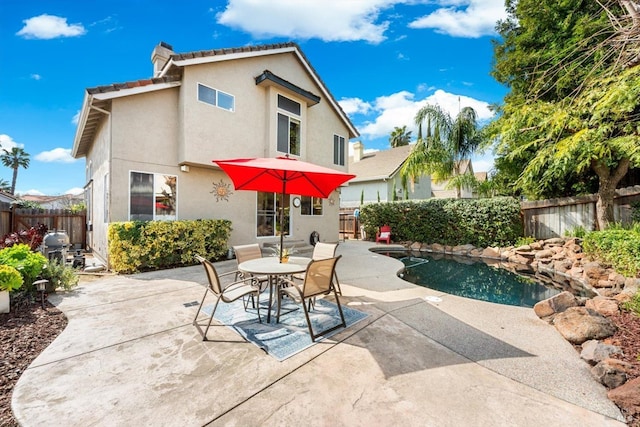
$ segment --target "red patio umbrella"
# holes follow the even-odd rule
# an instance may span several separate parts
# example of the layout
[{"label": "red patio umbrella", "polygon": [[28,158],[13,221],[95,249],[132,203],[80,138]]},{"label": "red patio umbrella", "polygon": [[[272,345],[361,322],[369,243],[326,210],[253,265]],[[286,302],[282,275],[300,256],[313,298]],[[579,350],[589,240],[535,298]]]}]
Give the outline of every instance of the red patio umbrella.
[{"label": "red patio umbrella", "polygon": [[[315,197],[326,198],[339,186],[356,176],[288,157],[277,157],[275,158],[255,158],[220,160],[212,161],[225,171],[232,181],[236,190],[248,190],[281,193],[280,225],[284,223],[284,194],[290,194]],[[280,260],[282,259],[283,237],[284,233],[280,232]]]}]

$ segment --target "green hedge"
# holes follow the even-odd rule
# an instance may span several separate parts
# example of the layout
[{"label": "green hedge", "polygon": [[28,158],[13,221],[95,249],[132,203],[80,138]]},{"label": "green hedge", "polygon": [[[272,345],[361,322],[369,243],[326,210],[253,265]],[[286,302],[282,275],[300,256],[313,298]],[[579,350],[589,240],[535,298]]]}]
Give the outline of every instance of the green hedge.
[{"label": "green hedge", "polygon": [[134,221],[114,223],[109,224],[109,253],[111,269],[117,272],[130,273],[139,271],[160,269],[184,265],[192,265],[195,261],[193,257],[197,254],[211,260],[219,260],[226,257],[228,249],[228,241],[231,231],[231,221],[225,220],[181,220],[179,221]]},{"label": "green hedge", "polygon": [[640,226],[636,226],[630,230],[615,227],[602,231],[588,232],[583,241],[583,249],[585,253],[593,257],[600,259],[609,264],[619,273],[629,277],[638,277],[640,273]]},{"label": "green hedge", "polygon": [[368,236],[374,236],[379,226],[386,224],[392,226],[392,240],[397,241],[415,241],[425,243],[437,243],[449,245],[472,244],[479,247],[494,246],[506,246],[514,243],[523,233],[520,211],[520,203],[516,198],[500,197],[481,199],[430,199],[422,201],[407,201],[370,204],[363,206],[360,212],[360,220]]}]

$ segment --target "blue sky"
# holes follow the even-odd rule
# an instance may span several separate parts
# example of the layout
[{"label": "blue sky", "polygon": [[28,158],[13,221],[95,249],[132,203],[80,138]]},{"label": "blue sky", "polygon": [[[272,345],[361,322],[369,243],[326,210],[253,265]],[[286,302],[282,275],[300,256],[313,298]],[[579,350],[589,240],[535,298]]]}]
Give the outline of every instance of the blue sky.
[{"label": "blue sky", "polygon": [[[107,2],[62,0],[3,0],[0,4],[0,52],[3,59],[0,68],[0,144],[4,149],[20,145],[31,157],[30,168],[19,170],[16,193],[56,195],[80,191],[85,184],[84,159],[72,159],[70,154],[76,129],[76,122],[86,88],[152,77],[153,71],[150,56],[155,45],[162,41],[171,44],[177,53],[291,41],[297,42],[324,82],[354,123],[367,150],[389,148],[389,135],[395,126],[406,125],[416,133],[413,119],[418,109],[427,103],[439,105],[455,116],[460,106],[472,106],[484,122],[492,118],[487,105],[501,102],[507,90],[490,76],[495,21],[505,17],[503,0],[192,0],[177,3],[173,1],[117,0]],[[488,171],[492,165],[491,154],[474,157],[475,171]],[[11,181],[11,170],[0,165],[0,178]]]}]

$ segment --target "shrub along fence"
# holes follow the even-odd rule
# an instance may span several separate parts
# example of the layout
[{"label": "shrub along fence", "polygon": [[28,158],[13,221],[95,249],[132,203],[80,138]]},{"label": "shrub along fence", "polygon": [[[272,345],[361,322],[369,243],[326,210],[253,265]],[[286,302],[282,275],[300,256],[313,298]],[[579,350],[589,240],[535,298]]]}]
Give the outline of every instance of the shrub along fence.
[{"label": "shrub along fence", "polygon": [[111,223],[108,230],[110,264],[114,271],[122,273],[133,273],[142,269],[151,270],[194,264],[196,254],[211,260],[219,260],[226,257],[228,249],[228,241],[232,228],[231,220],[212,220],[202,219],[200,220],[153,221],[135,221]]},{"label": "shrub along fence", "polygon": [[417,201],[406,201],[370,204],[363,206],[360,212],[360,221],[364,226],[367,236],[375,236],[378,227],[387,223],[392,229],[392,240],[397,241],[416,241],[424,243],[439,243],[449,245],[472,244],[478,247],[495,246],[506,246],[515,242],[517,238],[522,236],[522,225],[520,213],[520,203],[517,199],[505,197],[482,199],[432,199]]}]

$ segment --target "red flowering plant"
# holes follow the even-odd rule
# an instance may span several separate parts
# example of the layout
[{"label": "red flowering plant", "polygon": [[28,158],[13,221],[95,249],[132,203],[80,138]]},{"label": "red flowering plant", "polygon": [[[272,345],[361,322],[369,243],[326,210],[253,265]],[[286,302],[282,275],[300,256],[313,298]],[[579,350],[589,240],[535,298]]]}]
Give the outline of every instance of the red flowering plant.
[{"label": "red flowering plant", "polygon": [[25,230],[16,231],[5,235],[0,242],[0,249],[12,246],[16,244],[28,244],[32,251],[37,251],[41,245],[44,237],[48,231],[48,227],[46,225],[38,223],[37,225]]}]

